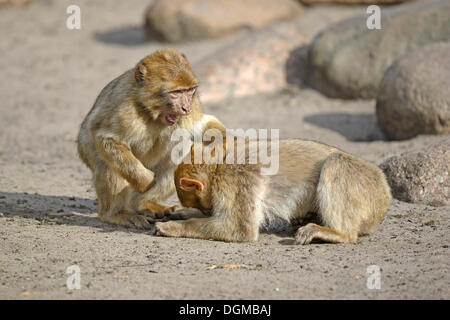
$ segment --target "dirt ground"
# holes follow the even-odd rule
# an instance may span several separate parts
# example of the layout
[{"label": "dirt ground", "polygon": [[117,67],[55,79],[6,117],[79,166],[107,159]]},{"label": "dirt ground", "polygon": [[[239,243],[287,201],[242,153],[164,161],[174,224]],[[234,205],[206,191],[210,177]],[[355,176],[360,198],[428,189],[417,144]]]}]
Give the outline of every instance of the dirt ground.
[{"label": "dirt ground", "polygon": [[[104,224],[98,220],[90,173],[77,157],[75,139],[79,125],[104,85],[156,49],[168,46],[155,42],[144,42],[139,23],[148,1],[76,1],[82,11],[82,30],[68,30],[65,25],[66,7],[74,1],[38,0],[29,7],[0,9],[0,299],[348,299],[450,299],[449,250],[450,208],[411,204],[394,200],[386,217],[374,235],[361,238],[356,245],[318,244],[295,246],[290,233],[262,234],[258,242],[239,244],[189,239],[166,238]],[[386,142],[376,124],[373,101],[348,101],[329,99],[308,88],[288,88],[280,92],[224,101],[214,104],[204,104],[205,112],[215,114],[230,128],[279,128],[281,137],[298,137],[317,140],[336,146],[379,164],[388,157],[449,138],[449,136],[422,136],[402,142]],[[231,41],[237,34],[227,38],[174,45],[194,62]],[[81,290],[68,290],[66,268],[74,264],[80,266]],[[381,269],[381,289],[367,289],[368,265],[378,265]],[[336,7],[320,7],[307,10],[306,15],[313,20],[323,14],[356,9]],[[241,269],[207,268],[223,264],[243,265]]]}]

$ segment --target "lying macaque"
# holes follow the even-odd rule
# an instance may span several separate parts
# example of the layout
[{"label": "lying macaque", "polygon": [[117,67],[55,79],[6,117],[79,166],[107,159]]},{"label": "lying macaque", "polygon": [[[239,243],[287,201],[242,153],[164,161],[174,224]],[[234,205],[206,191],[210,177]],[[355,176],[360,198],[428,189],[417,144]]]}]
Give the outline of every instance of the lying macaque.
[{"label": "lying macaque", "polygon": [[[178,221],[156,222],[156,233],[163,236],[196,238],[235,242],[257,241],[261,227],[270,228],[271,224],[280,219],[293,223],[313,215],[321,224],[311,223],[299,227],[294,238],[297,244],[308,244],[315,240],[337,243],[355,243],[359,235],[366,235],[374,231],[387,212],[391,198],[390,189],[383,173],[377,166],[330,146],[316,142],[297,139],[279,140],[279,168],[277,173],[269,175],[262,174],[263,163],[230,164],[221,163],[179,164],[175,172],[175,185],[180,202],[184,207],[197,208],[203,213],[204,217]],[[251,152],[247,143],[245,156],[248,161]]]}]

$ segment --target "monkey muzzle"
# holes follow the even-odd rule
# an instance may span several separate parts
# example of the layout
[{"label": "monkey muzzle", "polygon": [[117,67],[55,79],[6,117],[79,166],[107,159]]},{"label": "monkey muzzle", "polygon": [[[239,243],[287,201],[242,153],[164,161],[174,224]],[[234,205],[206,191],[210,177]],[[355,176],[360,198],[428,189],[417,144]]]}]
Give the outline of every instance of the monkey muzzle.
[{"label": "monkey muzzle", "polygon": [[166,122],[170,125],[172,125],[176,123],[178,119],[178,114],[169,114],[165,116],[165,118]]}]

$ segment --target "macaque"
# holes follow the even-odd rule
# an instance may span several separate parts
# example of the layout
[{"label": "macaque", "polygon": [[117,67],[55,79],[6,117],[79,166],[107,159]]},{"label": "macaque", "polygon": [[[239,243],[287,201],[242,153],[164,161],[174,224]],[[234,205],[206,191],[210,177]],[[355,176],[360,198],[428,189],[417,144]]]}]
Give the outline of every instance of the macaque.
[{"label": "macaque", "polygon": [[154,217],[160,217],[175,209],[158,203],[164,200],[175,191],[173,176],[176,165],[171,159],[171,151],[176,142],[171,141],[171,135],[178,128],[183,128],[193,135],[211,128],[225,133],[225,128],[215,117],[203,114],[198,96],[198,81],[186,57],[173,49],[165,49],[154,53],[144,58],[137,65],[109,83],[98,96],[93,107],[82,122],[78,137],[78,152],[81,159],[93,172],[93,182],[98,199],[99,218],[103,221],[121,226],[148,229],[152,227],[150,223]]},{"label": "macaque", "polygon": [[[377,166],[330,146],[316,142],[297,139],[279,140],[279,165],[278,172],[270,175],[261,174],[262,165],[258,163],[232,164],[222,163],[180,164],[176,169],[174,177],[178,196],[183,206],[196,208],[202,212],[204,216],[180,221],[156,222],[156,234],[173,237],[186,237],[234,242],[257,241],[261,229],[271,229],[272,225],[281,221],[289,222],[293,225],[300,221],[313,218],[320,223],[307,223],[296,230],[295,240],[296,244],[308,244],[314,241],[337,243],[355,243],[359,235],[366,235],[374,231],[387,212],[391,199],[391,193],[384,174]],[[249,143],[245,157],[248,158]],[[177,212],[182,215],[182,210]]]}]

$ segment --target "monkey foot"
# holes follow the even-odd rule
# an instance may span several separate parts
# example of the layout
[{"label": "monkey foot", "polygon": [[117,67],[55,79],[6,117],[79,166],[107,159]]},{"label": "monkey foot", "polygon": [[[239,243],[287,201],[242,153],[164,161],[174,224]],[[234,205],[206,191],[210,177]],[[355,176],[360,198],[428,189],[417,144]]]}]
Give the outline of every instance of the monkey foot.
[{"label": "monkey foot", "polygon": [[152,218],[142,215],[135,214],[129,213],[121,213],[110,216],[104,216],[99,218],[105,222],[125,227],[130,228],[150,230],[154,229],[154,222]]},{"label": "monkey foot", "polygon": [[295,239],[295,243],[303,245],[310,244],[314,238],[318,235],[318,230],[315,226],[317,225],[310,223],[309,224],[298,229]]},{"label": "monkey foot", "polygon": [[339,232],[330,228],[318,225],[313,223],[310,223],[305,226],[298,229],[295,239],[296,244],[300,244],[304,245],[309,244],[314,240],[320,240],[325,242],[340,243],[353,243],[356,241],[356,237],[352,237],[346,236]]}]

